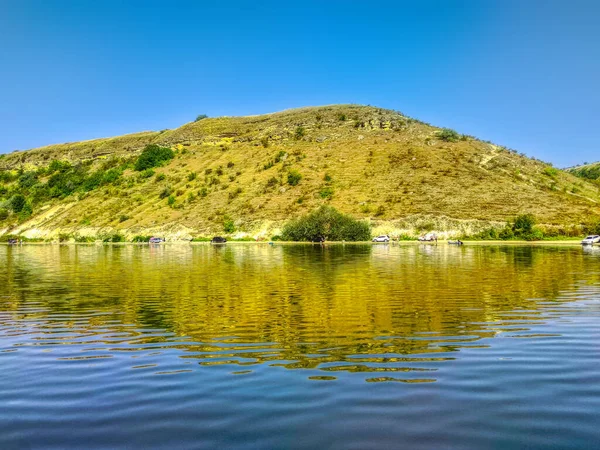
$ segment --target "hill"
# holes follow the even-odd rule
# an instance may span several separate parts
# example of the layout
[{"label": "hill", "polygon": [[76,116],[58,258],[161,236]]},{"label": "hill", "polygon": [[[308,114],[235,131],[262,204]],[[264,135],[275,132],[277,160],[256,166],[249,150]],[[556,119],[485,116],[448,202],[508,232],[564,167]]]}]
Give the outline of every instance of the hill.
[{"label": "hill", "polygon": [[590,164],[586,163],[582,165],[566,169],[566,171],[574,175],[587,180],[595,182],[600,186],[600,162],[596,162]]},{"label": "hill", "polygon": [[[223,233],[269,237],[286,221],[327,204],[356,217],[371,219],[376,230],[412,234],[434,229],[456,234],[475,231],[491,224],[500,224],[520,213],[530,213],[547,226],[570,227],[600,216],[599,188],[591,182],[500,146],[426,124],[394,111],[367,106],[337,105],[297,109],[257,116],[206,118],[175,129],[55,145],[3,155],[0,159],[0,233],[49,238],[64,234],[83,236],[162,234],[174,239]],[[142,152],[148,145],[172,151],[160,167],[136,166]]]}]

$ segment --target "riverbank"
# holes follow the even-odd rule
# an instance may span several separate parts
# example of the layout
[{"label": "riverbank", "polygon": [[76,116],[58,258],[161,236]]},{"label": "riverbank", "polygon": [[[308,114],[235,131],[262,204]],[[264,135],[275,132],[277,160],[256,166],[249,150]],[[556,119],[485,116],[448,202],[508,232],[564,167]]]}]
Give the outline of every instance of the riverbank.
[{"label": "riverbank", "polygon": [[[413,240],[397,241],[386,243],[367,241],[344,242],[342,241],[327,241],[322,244],[318,243],[308,242],[274,241],[249,241],[229,241],[225,244],[217,244],[221,246],[224,245],[309,245],[313,246],[326,245],[362,245],[385,246],[408,246],[423,245],[427,246],[446,245],[456,245],[451,244],[447,241],[438,240],[438,242],[425,242]],[[154,246],[171,245],[214,245],[207,241],[182,241],[172,241],[155,244],[150,244],[147,242],[104,242],[100,241],[86,242],[33,241],[26,241],[19,244],[10,244],[6,242],[0,242],[0,245],[9,245],[13,246],[24,245],[62,245],[73,246],[77,245],[82,246],[100,245],[123,246],[145,246],[150,245]],[[575,240],[549,240],[539,241],[509,240],[507,241],[497,240],[463,241],[463,246],[564,246],[581,246],[581,239]],[[600,248],[599,244],[593,246]]]}]

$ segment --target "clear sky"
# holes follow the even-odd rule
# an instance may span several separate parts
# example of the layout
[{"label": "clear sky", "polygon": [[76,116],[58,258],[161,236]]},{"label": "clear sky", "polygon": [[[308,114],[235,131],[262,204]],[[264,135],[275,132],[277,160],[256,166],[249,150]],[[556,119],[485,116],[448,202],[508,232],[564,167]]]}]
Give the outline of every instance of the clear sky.
[{"label": "clear sky", "polygon": [[246,2],[71,0],[0,0],[0,152],[139,131],[177,127],[203,113],[210,116],[259,114],[300,106],[340,103],[369,104],[398,110],[421,120],[507,146],[563,167],[600,158],[600,25],[600,1],[525,1],[493,0],[457,1],[250,1]]}]

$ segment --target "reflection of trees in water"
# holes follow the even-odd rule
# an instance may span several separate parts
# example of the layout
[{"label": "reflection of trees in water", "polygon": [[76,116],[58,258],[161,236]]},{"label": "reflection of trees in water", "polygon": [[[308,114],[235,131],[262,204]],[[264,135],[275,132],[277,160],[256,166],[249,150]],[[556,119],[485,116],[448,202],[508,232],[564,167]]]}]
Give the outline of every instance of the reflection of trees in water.
[{"label": "reflection of trees in water", "polygon": [[[193,343],[181,344],[189,357],[198,358],[203,364],[248,363],[285,360],[287,367],[321,367],[330,371],[342,370],[401,371],[416,360],[401,355],[419,355],[417,362],[426,362],[464,345],[476,345],[478,339],[495,334],[486,324],[495,323],[495,328],[502,328],[508,312],[523,309],[522,315],[511,314],[511,320],[531,321],[539,318],[538,299],[555,300],[561,292],[574,290],[579,281],[598,282],[597,260],[577,248],[407,246],[321,245],[133,246],[49,246],[20,248],[21,253],[0,253],[6,263],[0,270],[0,279],[7,287],[8,307],[17,310],[35,301],[55,313],[107,312],[93,323],[117,329],[114,320],[143,327],[158,328],[188,336]],[[161,342],[161,336],[152,336],[152,342]]]},{"label": "reflection of trees in water", "polygon": [[533,247],[529,246],[522,247],[500,247],[500,251],[510,256],[514,262],[516,267],[526,269],[534,266],[534,258],[536,254],[540,254],[535,252]]}]

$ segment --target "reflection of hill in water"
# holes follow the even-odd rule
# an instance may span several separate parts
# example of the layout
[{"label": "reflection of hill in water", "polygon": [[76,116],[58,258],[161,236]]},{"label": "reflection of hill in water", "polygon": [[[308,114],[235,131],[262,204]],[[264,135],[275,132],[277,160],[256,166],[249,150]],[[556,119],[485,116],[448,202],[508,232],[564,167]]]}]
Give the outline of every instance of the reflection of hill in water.
[{"label": "reflection of hill in water", "polygon": [[[251,364],[269,361],[289,367],[320,367],[327,371],[411,372],[427,366],[428,362],[453,356],[449,352],[463,346],[479,345],[480,338],[494,336],[499,330],[524,334],[529,323],[542,319],[540,300],[554,300],[561,296],[575,299],[580,286],[600,281],[598,252],[583,253],[579,248],[498,247],[392,246],[229,245],[224,247],[170,245],[153,247],[121,246],[47,246],[0,249],[0,283],[6,287],[0,299],[0,309],[13,311],[42,327],[51,314],[71,331],[65,336],[47,334],[64,343],[76,342],[81,336],[98,335],[97,341],[113,345],[102,337],[125,331],[119,350],[147,345],[176,347],[185,351],[185,358],[197,358],[201,364]],[[432,378],[425,373],[411,379]],[[386,381],[385,375],[372,380]]]}]

